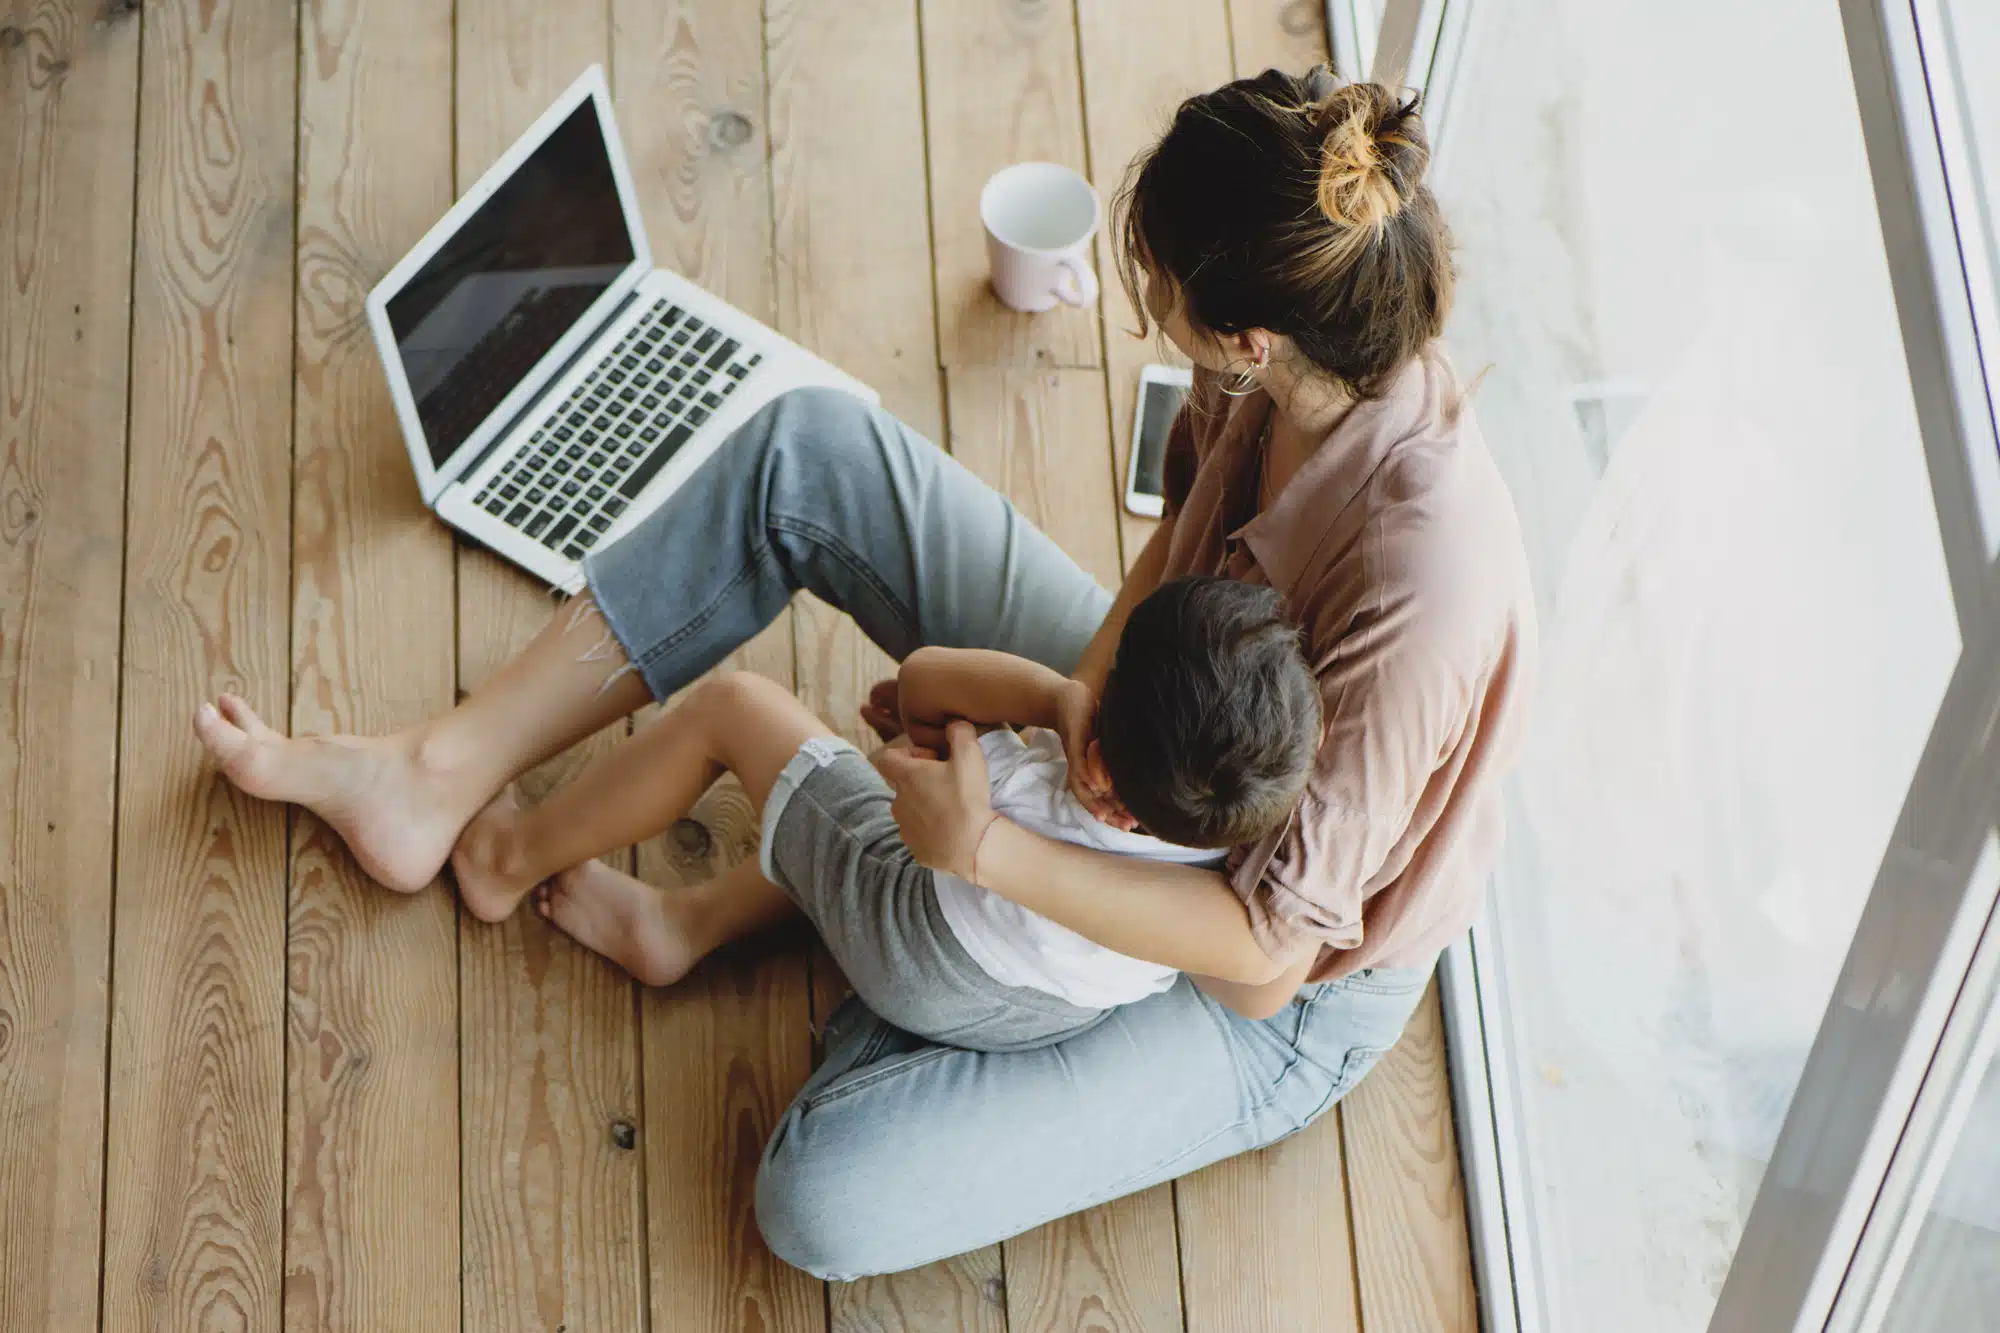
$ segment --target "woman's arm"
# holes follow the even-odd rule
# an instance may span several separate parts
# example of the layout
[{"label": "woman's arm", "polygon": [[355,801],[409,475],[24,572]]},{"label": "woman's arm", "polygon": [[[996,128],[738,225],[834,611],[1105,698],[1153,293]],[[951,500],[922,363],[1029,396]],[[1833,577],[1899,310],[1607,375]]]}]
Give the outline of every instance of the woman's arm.
[{"label": "woman's arm", "polygon": [[1202,991],[1242,1016],[1260,1021],[1276,1015],[1293,999],[1318,957],[1319,949],[1314,945],[1276,979],[1262,985],[1248,985],[1193,973],[1190,978]]},{"label": "woman's arm", "polygon": [[1165,966],[1258,987],[1277,980],[1294,960],[1272,960],[1255,940],[1246,907],[1221,873],[1196,867],[1126,858],[1046,838],[993,813],[984,756],[970,722],[954,721],[948,725],[948,756],[942,760],[907,751],[879,754],[876,763],[898,794],[892,810],[912,855],[923,864],[979,884],[1112,950]]},{"label": "woman's arm", "polygon": [[992,821],[966,868],[974,874],[962,876],[1103,946],[1144,961],[1257,987],[1281,978],[1287,964],[1267,956],[1252,934],[1247,909],[1221,873],[1198,867],[1123,857],[1047,838],[1004,818]]}]

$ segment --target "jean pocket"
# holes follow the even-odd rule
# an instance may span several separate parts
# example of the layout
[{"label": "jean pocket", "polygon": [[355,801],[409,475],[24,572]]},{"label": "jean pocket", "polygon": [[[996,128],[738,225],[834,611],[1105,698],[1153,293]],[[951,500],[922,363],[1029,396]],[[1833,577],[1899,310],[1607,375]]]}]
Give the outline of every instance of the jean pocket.
[{"label": "jean pocket", "polygon": [[[1275,1143],[1301,1132],[1319,1119],[1343,1099],[1391,1048],[1375,1046],[1357,1046],[1349,1049],[1334,1076],[1314,1100],[1309,1111],[1302,1115],[1295,1113],[1291,1125],[1269,1142]],[[1310,1083],[1325,1078],[1325,1070],[1314,1065],[1315,1079],[1298,1078],[1292,1081],[1296,1092],[1288,1100],[1295,1104],[1312,1097],[1313,1089],[1309,1090]]]},{"label": "jean pocket", "polygon": [[1350,1049],[1343,1059],[1328,1099],[1329,1105],[1345,1096],[1392,1048],[1383,1046],[1357,1046]]}]

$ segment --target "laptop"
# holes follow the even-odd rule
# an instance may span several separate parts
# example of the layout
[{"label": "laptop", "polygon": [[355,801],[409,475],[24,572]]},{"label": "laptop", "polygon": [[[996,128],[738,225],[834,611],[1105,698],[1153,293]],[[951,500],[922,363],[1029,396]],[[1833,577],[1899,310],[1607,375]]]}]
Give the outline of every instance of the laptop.
[{"label": "laptop", "polygon": [[679,275],[653,266],[602,68],[593,65],[571,86],[370,293],[366,310],[423,500],[445,523],[558,588],[573,592],[583,585],[581,562],[653,512],[758,409],[787,390],[810,385],[839,387],[876,402],[869,388]]}]

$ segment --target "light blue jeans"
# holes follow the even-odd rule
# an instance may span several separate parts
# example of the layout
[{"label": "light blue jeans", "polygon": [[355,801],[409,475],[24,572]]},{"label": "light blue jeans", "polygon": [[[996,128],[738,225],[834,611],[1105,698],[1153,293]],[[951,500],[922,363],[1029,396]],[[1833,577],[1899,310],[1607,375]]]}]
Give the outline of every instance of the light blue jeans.
[{"label": "light blue jeans", "polygon": [[[774,1253],[814,1275],[842,1279],[902,1270],[983,1246],[1297,1132],[1340,1099],[1397,1040],[1431,973],[1423,969],[1380,969],[1303,990],[1278,1016],[1259,1023],[1234,1014],[1184,980],[1165,993],[1119,1009],[1084,1033],[1032,1051],[980,1052],[926,1042],[892,1026],[853,998],[828,1020],[824,1061],[780,1120],[759,1167],[756,1204],[760,1228]],[[893,417],[837,390],[801,390],[767,406],[640,527],[587,563],[589,586],[612,631],[658,698],[679,690],[773,620],[802,588],[843,610],[896,659],[925,644],[1003,649],[1070,672],[1109,608],[1111,596],[987,485]]]}]

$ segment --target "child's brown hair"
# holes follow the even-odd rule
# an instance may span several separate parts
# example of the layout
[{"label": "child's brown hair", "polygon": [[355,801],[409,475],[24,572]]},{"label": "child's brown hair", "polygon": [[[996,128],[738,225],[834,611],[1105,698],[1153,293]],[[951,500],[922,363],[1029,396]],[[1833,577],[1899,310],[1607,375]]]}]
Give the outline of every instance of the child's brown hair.
[{"label": "child's brown hair", "polygon": [[1321,739],[1321,705],[1316,682],[1303,656],[1300,632],[1283,614],[1280,597],[1273,589],[1220,578],[1191,577],[1166,582],[1136,607],[1125,624],[1096,718],[1099,750],[1119,801],[1152,835],[1184,846],[1221,848],[1254,841],[1284,824],[1305,786]]}]

